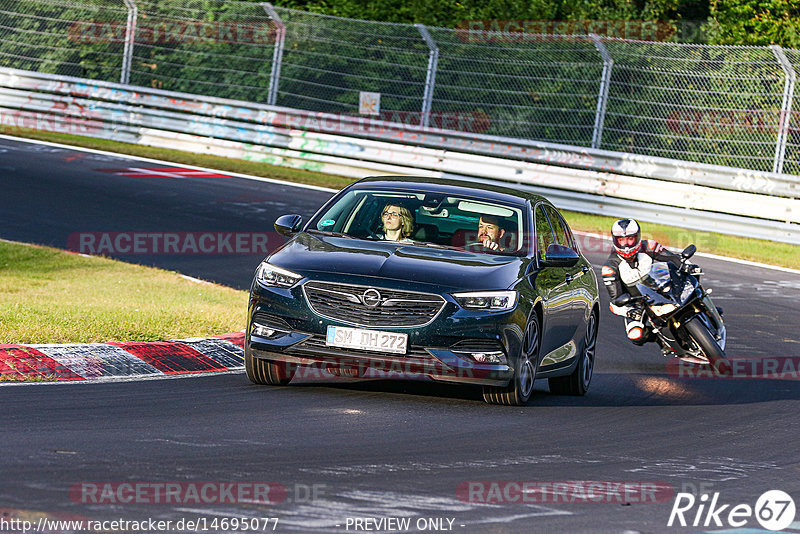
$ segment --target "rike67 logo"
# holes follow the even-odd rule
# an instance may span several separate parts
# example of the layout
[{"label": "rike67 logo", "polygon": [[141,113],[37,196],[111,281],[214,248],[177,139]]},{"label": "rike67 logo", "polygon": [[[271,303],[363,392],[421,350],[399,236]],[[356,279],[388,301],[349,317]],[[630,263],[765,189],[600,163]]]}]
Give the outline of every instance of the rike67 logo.
[{"label": "rike67 logo", "polygon": [[710,498],[708,494],[702,494],[699,499],[690,493],[678,493],[671,512],[667,526],[718,527],[723,527],[725,522],[729,526],[737,528],[744,527],[753,517],[765,529],[772,531],[779,531],[784,529],[794,522],[796,511],[795,504],[791,496],[781,490],[771,490],[762,494],[757,500],[753,508],[748,504],[740,504],[734,505],[720,503],[720,492],[715,492]]}]

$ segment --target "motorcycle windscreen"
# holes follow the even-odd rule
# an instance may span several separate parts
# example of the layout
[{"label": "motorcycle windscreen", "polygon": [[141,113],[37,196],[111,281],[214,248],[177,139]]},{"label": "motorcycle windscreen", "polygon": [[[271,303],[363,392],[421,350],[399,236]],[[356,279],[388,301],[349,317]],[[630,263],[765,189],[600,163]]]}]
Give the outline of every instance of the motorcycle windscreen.
[{"label": "motorcycle windscreen", "polygon": [[644,295],[650,305],[658,305],[672,303],[675,299],[670,293],[673,286],[672,276],[668,264],[663,262],[654,262],[652,265],[648,274],[644,276],[636,286],[641,295]]}]

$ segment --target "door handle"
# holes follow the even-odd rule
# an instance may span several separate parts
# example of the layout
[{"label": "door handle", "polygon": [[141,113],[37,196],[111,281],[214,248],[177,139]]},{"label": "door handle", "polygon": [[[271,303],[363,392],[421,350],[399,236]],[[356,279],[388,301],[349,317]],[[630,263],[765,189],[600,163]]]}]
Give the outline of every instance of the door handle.
[{"label": "door handle", "polygon": [[581,268],[580,272],[574,275],[567,274],[565,277],[565,283],[569,283],[582,276],[587,272],[588,272],[589,268],[585,265]]}]

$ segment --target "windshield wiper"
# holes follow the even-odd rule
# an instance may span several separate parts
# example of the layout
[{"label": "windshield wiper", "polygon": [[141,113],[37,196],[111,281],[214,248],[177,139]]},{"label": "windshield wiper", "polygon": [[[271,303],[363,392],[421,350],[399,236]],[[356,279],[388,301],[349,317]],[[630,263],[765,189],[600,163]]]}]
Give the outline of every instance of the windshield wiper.
[{"label": "windshield wiper", "polygon": [[342,237],[350,239],[357,239],[356,237],[343,233],[339,232],[335,232],[324,230],[314,229],[310,229],[306,231],[309,233],[314,233],[334,237]]}]

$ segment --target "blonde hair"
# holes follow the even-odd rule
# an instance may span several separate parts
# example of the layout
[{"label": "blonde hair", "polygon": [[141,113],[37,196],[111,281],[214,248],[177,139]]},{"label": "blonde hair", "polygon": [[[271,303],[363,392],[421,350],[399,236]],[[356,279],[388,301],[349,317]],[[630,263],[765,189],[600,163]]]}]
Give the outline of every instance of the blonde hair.
[{"label": "blonde hair", "polygon": [[401,217],[401,238],[407,238],[411,236],[413,232],[413,219],[410,211],[405,207],[394,204],[386,204],[381,213],[381,221],[384,232],[386,232],[386,228],[383,219],[383,215],[387,212],[389,207],[397,207]]}]

